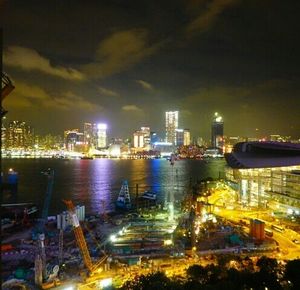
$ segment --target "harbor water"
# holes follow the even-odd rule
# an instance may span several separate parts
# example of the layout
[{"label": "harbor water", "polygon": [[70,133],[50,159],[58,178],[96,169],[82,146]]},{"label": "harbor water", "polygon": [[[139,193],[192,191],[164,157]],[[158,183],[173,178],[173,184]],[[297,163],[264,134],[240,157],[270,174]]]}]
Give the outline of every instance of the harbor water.
[{"label": "harbor water", "polygon": [[104,212],[109,212],[114,210],[114,205],[123,181],[127,179],[131,196],[135,198],[138,184],[138,192],[141,193],[147,190],[156,191],[158,200],[164,200],[172,190],[176,200],[181,200],[188,188],[188,185],[192,182],[210,177],[215,179],[224,176],[224,171],[225,161],[222,159],[210,159],[209,161],[197,160],[182,160],[176,161],[173,168],[168,160],[162,159],[146,160],[142,159],[136,160],[102,159],[87,160],[75,159],[68,160],[52,159],[2,159],[2,171],[5,173],[11,168],[18,172],[19,183],[17,195],[5,194],[2,199],[3,203],[18,202],[32,202],[41,207],[43,203],[47,185],[47,178],[41,172],[49,168],[55,169],[54,183],[49,213],[54,215],[66,209],[61,199],[72,199],[75,205],[85,205],[87,214],[100,214]]}]

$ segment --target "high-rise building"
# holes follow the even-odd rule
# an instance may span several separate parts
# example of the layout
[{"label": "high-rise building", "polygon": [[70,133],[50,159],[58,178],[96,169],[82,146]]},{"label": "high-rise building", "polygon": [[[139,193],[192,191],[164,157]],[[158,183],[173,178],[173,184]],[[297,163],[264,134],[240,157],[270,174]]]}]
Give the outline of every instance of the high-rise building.
[{"label": "high-rise building", "polygon": [[[2,120],[1,129],[1,148],[6,148],[7,142],[6,143],[7,133],[6,127],[4,121],[4,120]],[[2,118],[4,119],[6,117]]]},{"label": "high-rise building", "polygon": [[94,148],[98,147],[98,139],[97,135],[98,133],[98,129],[97,124],[94,123],[94,124],[86,122],[85,124],[84,122],[84,144],[89,147],[87,148],[94,147]]},{"label": "high-rise building", "polygon": [[150,132],[150,144],[152,145],[156,142],[160,141],[158,134],[155,132]]},{"label": "high-rise building", "polygon": [[74,129],[72,130],[68,130],[64,132],[65,144],[66,149],[70,151],[78,151],[76,150],[82,151],[82,148],[81,148],[84,144],[84,134],[79,132],[79,130],[78,129]]},{"label": "high-rise building", "polygon": [[173,145],[176,144],[176,129],[178,129],[178,111],[168,111],[170,112],[166,112],[166,142],[169,142],[173,144]]},{"label": "high-rise building", "polygon": [[141,130],[138,130],[134,132],[133,137],[133,147],[136,148],[144,149],[148,150],[150,146],[150,128],[148,127],[141,127]]},{"label": "high-rise building", "polygon": [[90,123],[84,123],[84,141],[85,145],[91,146],[90,145],[92,144],[93,138],[93,125]]},{"label": "high-rise building", "polygon": [[214,116],[211,129],[211,143],[212,147],[217,148],[222,148],[224,144],[224,140],[223,142],[224,136],[224,123],[222,117],[216,112],[214,115]]},{"label": "high-rise building", "polygon": [[191,143],[191,139],[190,130],[188,129],[184,129],[183,132],[183,140],[184,138],[183,145],[185,146],[189,146]]},{"label": "high-rise building", "polygon": [[182,129],[176,129],[176,140],[175,144],[176,146],[180,146],[184,145],[184,130]]},{"label": "high-rise building", "polygon": [[139,130],[138,130],[133,133],[133,147],[136,148],[143,148],[144,146],[144,134]]},{"label": "high-rise building", "polygon": [[97,148],[103,148],[107,147],[107,124],[102,123],[98,123],[100,124],[97,124]]},{"label": "high-rise building", "polygon": [[5,139],[7,147],[10,148],[29,148],[33,146],[34,140],[33,128],[32,127],[27,125],[26,122],[18,121],[11,121],[6,129]]},{"label": "high-rise building", "polygon": [[146,149],[150,149],[151,137],[150,127],[141,127],[141,131],[143,132],[144,136],[144,146]]}]

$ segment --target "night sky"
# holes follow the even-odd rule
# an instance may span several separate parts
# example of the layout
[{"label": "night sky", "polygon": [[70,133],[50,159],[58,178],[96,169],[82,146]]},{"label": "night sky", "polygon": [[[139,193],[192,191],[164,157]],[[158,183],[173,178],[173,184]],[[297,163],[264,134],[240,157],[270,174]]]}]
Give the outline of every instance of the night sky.
[{"label": "night sky", "polygon": [[84,122],[107,122],[111,137],[130,137],[133,131],[147,125],[163,135],[165,110],[179,110],[179,128],[190,128],[192,136],[209,137],[212,115],[217,110],[223,117],[226,136],[251,136],[273,134],[300,136],[300,0],[284,0],[182,0],[160,1],[150,0],[64,1],[60,0],[38,1],[11,1],[4,1],[3,12],[3,27],[4,41],[3,54],[4,70],[14,82],[16,89],[4,100],[3,105],[9,112],[6,118],[26,121],[34,127],[37,133],[62,134],[65,129],[82,128]]}]

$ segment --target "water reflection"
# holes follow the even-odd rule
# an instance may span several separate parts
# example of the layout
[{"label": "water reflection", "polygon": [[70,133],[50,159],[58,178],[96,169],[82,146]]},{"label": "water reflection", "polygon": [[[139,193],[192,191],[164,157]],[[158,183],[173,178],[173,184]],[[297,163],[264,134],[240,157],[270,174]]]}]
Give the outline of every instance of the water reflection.
[{"label": "water reflection", "polygon": [[[17,159],[4,159],[2,167],[3,171],[7,171],[11,167],[18,171],[20,176],[19,183],[19,191],[16,202],[33,202],[40,205],[43,202],[46,189],[46,182],[40,172],[46,168],[51,168],[55,169],[55,178],[51,204],[49,210],[52,215],[66,209],[61,199],[72,199],[75,204],[85,204],[87,212],[102,213],[104,208],[107,210],[114,210],[114,204],[122,184],[122,180],[128,180],[131,194],[135,195],[135,190],[136,184],[138,184],[140,193],[147,189],[151,189],[157,192],[159,200],[163,200],[170,189],[172,182],[172,167],[169,162],[163,159],[151,160],[117,160],[105,159],[83,160],[71,160],[67,162],[54,159]],[[175,162],[174,169],[174,191],[175,199],[180,200],[186,191],[191,179],[194,181],[208,177],[219,178],[219,172],[224,170],[224,160],[214,160],[207,163],[197,160],[181,160]]]},{"label": "water reflection", "polygon": [[112,197],[111,199],[112,193],[112,186],[111,188],[112,183],[111,176],[113,176],[112,171],[113,171],[112,166],[112,160],[106,159],[98,159],[93,161],[90,167],[91,168],[90,172],[91,180],[90,184],[91,188],[91,211],[96,213],[103,214],[107,211],[113,210]]}]

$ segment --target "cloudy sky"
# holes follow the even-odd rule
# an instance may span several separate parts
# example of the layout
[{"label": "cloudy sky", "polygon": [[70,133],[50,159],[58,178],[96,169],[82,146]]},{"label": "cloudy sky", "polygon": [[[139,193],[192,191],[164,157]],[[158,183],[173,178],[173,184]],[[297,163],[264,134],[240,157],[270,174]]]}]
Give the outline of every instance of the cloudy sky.
[{"label": "cloudy sky", "polygon": [[169,0],[161,1],[149,0],[63,1],[59,0],[25,1],[6,0],[3,5],[3,32],[4,36],[3,59],[4,70],[14,82],[16,88],[2,103],[9,112],[7,118],[27,121],[40,133],[62,133],[65,129],[82,128],[84,122],[107,122],[112,136],[127,137],[135,130],[147,125],[154,131],[164,132],[164,111],[169,110],[180,110],[179,127],[190,128],[193,136],[209,137],[211,117],[216,110],[224,117],[226,135],[255,136],[256,128],[261,135],[282,134],[300,137],[300,24],[298,15],[300,8],[300,0]]}]

